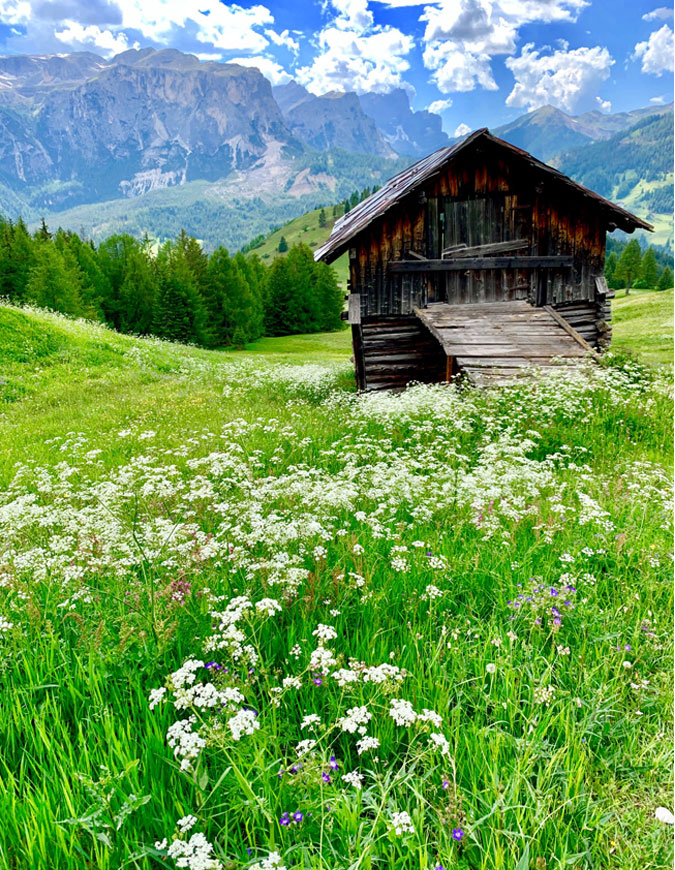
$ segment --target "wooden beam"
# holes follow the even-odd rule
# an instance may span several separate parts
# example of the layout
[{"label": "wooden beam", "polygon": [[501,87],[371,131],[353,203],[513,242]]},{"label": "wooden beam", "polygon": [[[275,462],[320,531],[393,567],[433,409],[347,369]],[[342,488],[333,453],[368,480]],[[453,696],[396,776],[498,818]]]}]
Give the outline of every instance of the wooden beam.
[{"label": "wooden beam", "polygon": [[562,316],[551,306],[546,305],[544,308],[568,334],[572,336],[597,362],[602,358],[599,353],[570,325],[566,319]]},{"label": "wooden beam", "polygon": [[353,293],[348,296],[348,322],[353,325],[360,324],[361,322],[361,311],[360,294]]},{"label": "wooden beam", "polygon": [[443,258],[459,258],[480,256],[492,254],[505,253],[530,247],[530,242],[526,239],[516,239],[518,240],[489,243],[482,245],[468,247],[465,245],[455,246],[445,249],[442,253]]},{"label": "wooden beam", "polygon": [[557,269],[571,267],[574,259],[570,256],[517,256],[515,257],[491,257],[446,259],[421,261],[413,260],[395,260],[389,262],[388,267],[391,273],[412,272],[482,271],[487,270],[503,270],[541,268],[552,268]]},{"label": "wooden beam", "polygon": [[408,253],[408,257],[414,260],[425,261],[427,260],[427,258],[421,254],[413,250],[409,250]]}]

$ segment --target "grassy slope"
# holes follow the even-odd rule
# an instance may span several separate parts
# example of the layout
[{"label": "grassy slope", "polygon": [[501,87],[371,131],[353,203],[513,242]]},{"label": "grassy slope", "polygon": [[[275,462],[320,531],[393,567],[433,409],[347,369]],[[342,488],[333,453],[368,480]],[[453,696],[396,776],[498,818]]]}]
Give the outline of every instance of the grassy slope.
[{"label": "grassy slope", "polygon": [[[347,364],[347,334],[265,339],[241,353],[219,353],[129,337],[47,315],[1,308],[0,489],[5,490],[21,462],[28,470],[13,493],[65,513],[42,527],[29,521],[30,501],[16,514],[0,517],[0,542],[6,552],[0,608],[15,624],[4,638],[1,678],[7,702],[0,706],[0,862],[1,870],[172,869],[153,847],[186,812],[200,817],[196,829],[223,848],[229,870],[278,848],[305,870],[352,866],[412,870],[441,864],[464,870],[513,870],[514,866],[602,868],[666,867],[673,861],[669,829],[654,822],[654,808],[671,800],[670,728],[669,577],[664,555],[670,543],[654,493],[663,484],[652,469],[636,501],[616,469],[637,459],[669,464],[669,403],[656,392],[650,406],[632,389],[615,404],[610,394],[565,402],[561,391],[506,398],[466,397],[445,407],[442,391],[427,401],[345,403],[351,393],[323,408],[312,389],[296,392],[292,384],[311,379],[298,370],[284,381],[282,363],[329,357]],[[177,479],[188,483],[201,474],[214,486],[238,552],[259,561],[301,548],[310,577],[280,615],[255,629],[262,666],[238,683],[263,717],[262,730],[240,742],[210,746],[198,777],[179,773],[164,735],[178,715],[167,705],[148,711],[147,695],[188,657],[202,655],[197,639],[211,631],[203,593],[281,597],[281,588],[252,582],[226,558],[171,568],[172,538],[157,559],[139,560],[120,581],[101,555],[118,519],[131,530],[137,514],[180,522],[186,516],[210,534],[223,519],[204,494],[192,501],[152,487]],[[266,703],[270,687],[298,666],[287,653],[296,641],[311,649],[318,622],[337,625],[336,651],[371,664],[389,661],[410,673],[393,694],[441,712],[452,756],[427,758],[425,729],[395,729],[386,713],[388,701],[362,686],[355,693],[309,683],[277,711]],[[514,519],[509,504],[502,532],[491,539],[467,506],[439,504],[441,488],[424,488],[465,453],[479,478],[472,498],[484,499],[486,520],[500,507],[493,493],[530,474],[530,465],[511,465],[508,446],[494,477],[478,461],[491,425],[499,432],[541,433],[527,460],[535,464],[551,453],[567,514],[551,511],[544,489],[534,495],[537,516]],[[328,789],[310,764],[305,780],[275,776],[297,741],[309,735],[298,726],[303,713],[319,713],[327,723],[364,702],[375,711],[369,732],[381,738],[380,762],[356,754],[350,734],[334,736],[340,770]],[[560,629],[540,630],[524,616],[514,623],[508,603],[534,575],[556,586],[562,570],[598,578],[581,583],[578,606]],[[78,582],[62,587],[63,568],[38,579],[46,560],[58,560],[64,546],[75,564],[103,559],[103,568],[89,575],[93,596],[59,608]],[[297,518],[282,544],[280,527],[250,545],[237,543],[236,525],[246,523],[248,486],[255,486],[263,517]],[[603,517],[576,524],[578,488],[595,497],[617,527],[605,530]],[[388,833],[386,819],[394,809],[410,811],[417,833],[400,839]],[[348,530],[344,537],[308,532],[307,515]],[[356,768],[367,776],[361,793],[341,786],[339,775]],[[279,827],[281,811],[312,811],[301,826]],[[549,707],[534,700],[532,688],[551,685],[558,691]],[[407,546],[408,571],[394,571],[392,545]],[[89,488],[104,487],[98,522],[80,534],[97,509]],[[167,595],[178,581],[192,584],[183,605]],[[13,568],[13,554],[39,548],[35,560]],[[112,800],[97,798],[105,771],[110,770]],[[338,578],[348,570],[366,578],[362,590]],[[424,562],[427,547],[450,567],[437,570]],[[123,490],[138,493],[138,502],[114,495],[120,468]],[[362,523],[350,501],[353,488],[368,519]],[[442,598],[424,601],[430,582],[441,588]],[[151,616],[147,589],[157,590],[156,618]],[[119,823],[113,818],[126,800],[130,815]],[[328,549],[326,560],[311,557],[317,544]],[[630,681],[650,680],[648,689],[631,690]]]},{"label": "grassy slope", "polygon": [[630,350],[649,363],[673,364],[673,290],[661,292],[634,290],[626,297],[624,291],[618,291],[612,306],[613,330],[613,348]]},{"label": "grassy slope", "polygon": [[[336,219],[332,215],[332,205],[325,208],[327,221],[325,227],[319,227],[320,208],[306,213],[288,223],[268,236],[260,247],[256,248],[255,252],[268,264],[278,255],[278,246],[282,236],[286,239],[289,247],[294,243],[304,243],[314,250],[324,243],[328,238]],[[342,287],[346,289],[346,283],[348,279],[348,255],[345,254],[333,263]]]}]

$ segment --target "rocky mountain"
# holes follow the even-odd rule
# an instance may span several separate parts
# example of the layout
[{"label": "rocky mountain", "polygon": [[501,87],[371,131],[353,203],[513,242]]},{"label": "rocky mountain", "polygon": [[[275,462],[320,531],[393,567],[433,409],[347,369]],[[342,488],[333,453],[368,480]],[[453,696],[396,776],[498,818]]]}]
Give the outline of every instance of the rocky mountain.
[{"label": "rocky mountain", "polygon": [[73,55],[59,66],[34,57],[18,64],[15,58],[4,58],[0,66],[4,95],[0,105],[0,181],[13,189],[42,187],[32,199],[33,206],[55,208],[121,196],[138,195],[155,188],[177,185],[196,178],[215,180],[252,166],[274,145],[293,154],[302,150],[285,123],[268,81],[255,69],[229,64],[201,63],[195,58],[176,51],[128,51],[106,64],[92,55]]},{"label": "rocky mountain", "polygon": [[359,153],[383,154],[387,156],[399,155],[411,158],[420,158],[448,144],[450,138],[443,132],[441,116],[423,110],[416,112],[411,109],[408,94],[402,89],[396,89],[384,94],[377,93],[357,95],[334,92],[319,96],[311,94],[294,80],[285,85],[274,87],[273,93],[293,133],[310,146],[320,149],[336,147]]},{"label": "rocky mountain", "polygon": [[284,115],[285,120],[292,134],[313,149],[321,151],[338,148],[355,153],[375,154],[393,158],[397,152],[388,145],[383,134],[378,128],[374,120],[365,113],[356,93],[330,92],[321,96],[315,96],[293,81],[285,85],[274,88],[273,93]]},{"label": "rocky mountain", "polygon": [[424,110],[415,112],[411,108],[407,92],[401,89],[395,89],[386,94],[374,93],[361,95],[359,99],[364,112],[374,120],[392,149],[398,154],[404,156],[422,157],[449,144],[449,137],[443,132],[441,116]]},{"label": "rocky mountain", "polygon": [[545,162],[549,162],[558,155],[567,150],[607,139],[617,133],[627,129],[645,117],[664,114],[673,111],[673,103],[662,106],[653,106],[632,111],[611,114],[593,111],[577,116],[572,116],[550,105],[545,106],[528,113],[507,124],[494,129],[494,134],[527,151]]}]

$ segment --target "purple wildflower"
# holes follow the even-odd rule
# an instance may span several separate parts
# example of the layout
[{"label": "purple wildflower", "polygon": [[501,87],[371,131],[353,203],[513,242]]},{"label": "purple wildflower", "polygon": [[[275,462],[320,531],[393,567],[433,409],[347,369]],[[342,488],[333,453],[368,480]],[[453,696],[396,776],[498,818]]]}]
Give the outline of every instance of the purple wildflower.
[{"label": "purple wildflower", "polygon": [[329,774],[327,772],[323,772],[321,775],[321,779],[326,783],[330,783],[331,782],[331,778]]},{"label": "purple wildflower", "polygon": [[338,770],[338,763],[334,755],[331,755],[329,763],[331,768],[336,771]]},{"label": "purple wildflower", "polygon": [[293,815],[292,817],[294,822],[298,823],[302,822],[304,818],[304,814],[300,811],[296,811]]},{"label": "purple wildflower", "polygon": [[449,787],[449,781],[447,780],[443,780],[442,782],[442,786],[443,790],[447,790]]},{"label": "purple wildflower", "polygon": [[456,828],[458,829],[453,829],[452,835],[454,840],[458,841],[462,840],[464,836],[464,831],[460,828]]},{"label": "purple wildflower", "polygon": [[289,826],[291,822],[290,817],[288,812],[283,812],[280,818],[280,825],[283,826]]}]

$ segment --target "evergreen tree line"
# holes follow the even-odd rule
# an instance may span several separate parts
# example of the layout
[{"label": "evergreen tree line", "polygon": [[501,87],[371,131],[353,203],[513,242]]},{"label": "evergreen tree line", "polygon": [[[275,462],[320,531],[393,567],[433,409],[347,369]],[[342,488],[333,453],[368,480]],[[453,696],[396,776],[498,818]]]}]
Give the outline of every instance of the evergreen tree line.
[{"label": "evergreen tree line", "polygon": [[625,288],[628,296],[631,288],[640,289],[666,290],[673,287],[673,273],[666,255],[657,251],[651,246],[643,253],[639,241],[635,238],[625,243],[609,244],[605,264],[605,276],[609,287],[616,290]]},{"label": "evergreen tree line", "polygon": [[328,265],[314,262],[312,251],[306,245],[293,245],[286,255],[267,267],[257,255],[245,256],[240,252],[231,257],[223,246],[207,255],[195,238],[182,231],[176,239],[165,242],[155,251],[149,239],[139,240],[127,234],[115,234],[97,246],[68,230],[51,234],[45,224],[32,236],[21,219],[14,222],[0,218],[0,296],[18,304],[29,303],[67,314],[104,322],[120,331],[142,335],[152,334],[172,340],[196,343],[206,347],[241,346],[264,335],[279,335],[340,330],[343,298],[334,272]]}]

